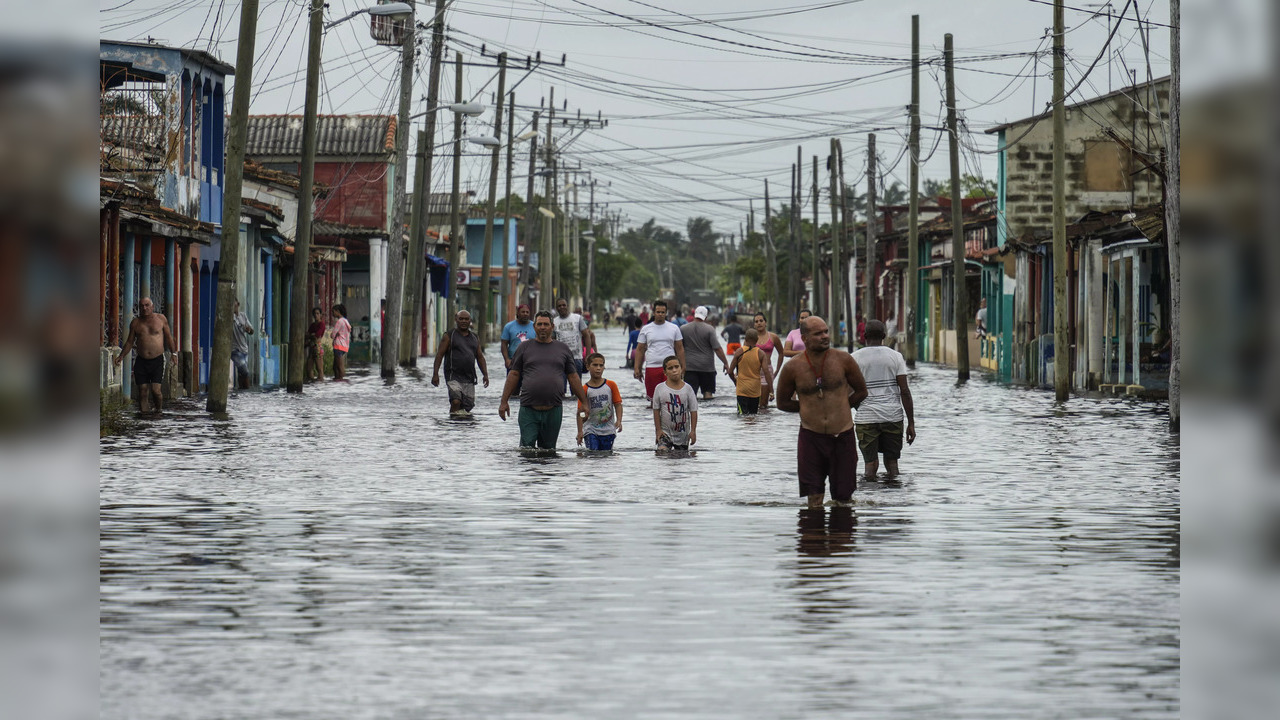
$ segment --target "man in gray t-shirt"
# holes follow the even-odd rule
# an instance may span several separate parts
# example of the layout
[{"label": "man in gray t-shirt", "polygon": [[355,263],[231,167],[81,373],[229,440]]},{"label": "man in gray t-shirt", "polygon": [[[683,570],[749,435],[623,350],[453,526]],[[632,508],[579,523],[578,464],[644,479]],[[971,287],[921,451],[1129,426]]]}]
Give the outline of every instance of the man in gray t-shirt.
[{"label": "man in gray t-shirt", "polygon": [[534,325],[535,341],[521,343],[514,355],[499,406],[499,416],[504,422],[510,413],[508,400],[520,388],[520,410],[518,419],[521,437],[520,446],[528,448],[554,449],[560,431],[562,419],[562,395],[566,377],[572,393],[586,406],[588,402],[572,353],[566,344],[552,339],[553,325],[551,314],[542,310],[536,315]]},{"label": "man in gray t-shirt", "polygon": [[719,357],[722,370],[727,373],[729,362],[720,344],[714,327],[705,321],[709,310],[704,306],[698,306],[694,312],[694,320],[680,328],[687,366],[684,379],[693,387],[694,393],[701,396],[704,400],[713,398],[716,388],[716,377],[715,358]]}]

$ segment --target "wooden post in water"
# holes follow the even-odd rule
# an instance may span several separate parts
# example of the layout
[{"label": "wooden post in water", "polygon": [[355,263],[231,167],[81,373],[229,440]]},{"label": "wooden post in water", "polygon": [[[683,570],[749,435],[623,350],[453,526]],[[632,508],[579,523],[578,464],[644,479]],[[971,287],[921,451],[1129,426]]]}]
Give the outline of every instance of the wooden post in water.
[{"label": "wooden post in water", "polygon": [[918,237],[919,209],[920,105],[920,84],[919,15],[912,15],[912,86],[909,125],[909,178],[910,190],[908,224],[908,263],[905,281],[906,289],[906,306],[904,322],[899,325],[905,330],[904,355],[909,367],[914,367],[917,359],[917,314],[919,279],[919,241]]},{"label": "wooden post in water", "polygon": [[958,376],[959,380],[967,380],[970,376],[968,345],[968,314],[969,310],[965,277],[965,249],[963,219],[963,206],[960,179],[960,163],[958,141],[958,122],[955,95],[953,55],[953,39],[951,34],[945,34],[945,50],[947,121],[950,152],[952,219],[953,314],[955,330]]}]

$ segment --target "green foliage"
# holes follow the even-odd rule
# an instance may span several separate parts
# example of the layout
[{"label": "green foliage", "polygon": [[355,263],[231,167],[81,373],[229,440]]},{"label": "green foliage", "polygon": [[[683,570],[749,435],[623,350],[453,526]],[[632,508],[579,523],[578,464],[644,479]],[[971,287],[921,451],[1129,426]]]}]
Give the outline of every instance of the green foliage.
[{"label": "green foliage", "polygon": [[[984,198],[995,198],[998,188],[997,182],[993,180],[988,180],[978,176],[968,174],[961,176],[960,187],[965,199]],[[923,181],[922,193],[925,197],[934,198],[951,198],[950,182],[927,179]]]}]

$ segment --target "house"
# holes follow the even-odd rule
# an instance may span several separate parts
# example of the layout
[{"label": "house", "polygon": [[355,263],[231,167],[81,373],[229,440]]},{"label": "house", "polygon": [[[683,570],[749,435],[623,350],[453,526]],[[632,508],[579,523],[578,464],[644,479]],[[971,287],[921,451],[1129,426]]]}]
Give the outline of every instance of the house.
[{"label": "house", "polygon": [[100,44],[100,146],[101,348],[100,386],[109,393],[135,398],[126,360],[118,368],[110,361],[123,340],[141,297],[152,297],[157,310],[167,316],[180,350],[180,368],[166,384],[166,396],[198,393],[207,382],[214,310],[222,205],[224,157],[224,86],[235,69],[207,52],[148,43],[102,40]]},{"label": "house", "polygon": [[[516,303],[513,291],[519,274],[519,258],[517,250],[518,222],[513,216],[510,228],[504,228],[505,217],[495,217],[493,229],[490,272],[487,285],[490,293],[488,327],[501,329],[504,324],[514,318]],[[467,218],[466,225],[466,248],[459,267],[458,308],[471,311],[474,316],[479,311],[481,294],[486,283],[482,279],[484,243],[487,218]],[[507,307],[499,309],[499,294],[504,280],[502,275],[504,251],[507,259],[508,271],[505,280],[507,292]]]}]

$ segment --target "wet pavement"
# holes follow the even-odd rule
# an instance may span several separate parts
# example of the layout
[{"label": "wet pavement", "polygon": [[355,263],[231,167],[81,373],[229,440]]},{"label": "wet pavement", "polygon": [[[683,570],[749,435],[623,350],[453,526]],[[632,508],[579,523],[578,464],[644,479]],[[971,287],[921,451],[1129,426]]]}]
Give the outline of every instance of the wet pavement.
[{"label": "wet pavement", "polygon": [[361,368],[347,382],[308,386],[303,395],[251,392],[232,397],[230,419],[212,420],[197,403],[179,404],[158,421],[139,421],[131,434],[101,441],[101,718],[318,718],[1169,718],[1179,711],[1179,456],[1158,406],[1113,399],[1077,399],[1058,410],[1047,393],[1006,387],[981,377],[957,387],[953,370],[923,365],[912,374],[919,440],[904,453],[902,481],[860,484],[853,509],[802,510],[794,473],[798,417],[776,411],[739,419],[724,376],[720,397],[702,406],[693,457],[655,458],[642,386],[621,369],[622,334],[598,332],[625,404],[624,429],[611,456],[578,455],[569,412],[556,457],[521,455],[516,424],[496,417],[502,373],[478,397],[474,420],[449,420],[444,388],[407,372],[391,387]]}]

